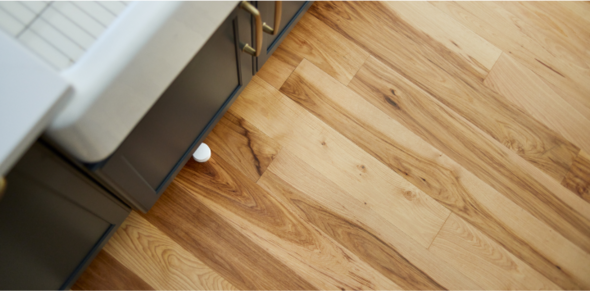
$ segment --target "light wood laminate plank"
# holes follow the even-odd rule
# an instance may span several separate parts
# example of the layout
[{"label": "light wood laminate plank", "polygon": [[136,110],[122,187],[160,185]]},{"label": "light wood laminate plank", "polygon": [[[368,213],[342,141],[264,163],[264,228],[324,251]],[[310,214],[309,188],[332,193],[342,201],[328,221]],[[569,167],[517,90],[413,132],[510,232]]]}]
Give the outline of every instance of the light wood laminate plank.
[{"label": "light wood laminate plank", "polygon": [[115,258],[104,251],[100,251],[84,273],[80,276],[76,282],[71,288],[73,290],[154,290],[154,288],[141,279],[138,275],[128,269],[124,266]]},{"label": "light wood laminate plank", "polygon": [[509,55],[503,54],[484,81],[485,85],[506,97],[516,105],[577,146],[590,152],[590,120],[585,117],[572,106],[551,89],[540,77],[525,67],[521,65]]},{"label": "light wood laminate plank", "polygon": [[[340,217],[354,225],[361,227],[364,232],[370,233],[383,244],[384,258],[388,257],[387,253],[394,252],[393,258],[402,260],[399,264],[405,265],[409,264],[419,269],[439,284],[450,289],[480,289],[482,288],[444,261],[433,255],[424,247],[417,243],[394,225],[375,212],[370,204],[354,198],[338,185],[326,178],[306,163],[287,150],[283,150],[277,157],[269,169],[257,183],[272,193],[281,193],[281,201],[307,222],[308,214],[297,206],[298,200],[317,209],[321,209],[334,217]],[[350,248],[385,274],[395,276],[391,272],[399,267],[393,266],[389,267],[389,263],[379,258],[373,260],[370,250],[362,248],[368,244],[352,245]],[[317,223],[321,221],[312,220]]]},{"label": "light wood laminate plank", "polygon": [[354,290],[399,289],[401,285],[413,289],[422,288],[431,289],[437,287],[427,280],[401,281],[392,281],[388,279],[341,245],[297,216],[275,197],[276,193],[270,193],[246,177],[238,170],[218,156],[214,154],[210,162],[202,164],[191,162],[183,170],[178,180],[189,192],[194,194],[203,203],[234,225],[236,229],[280,260],[307,281],[320,288],[333,290],[350,289]]},{"label": "light wood laminate plank", "polygon": [[244,120],[235,116],[231,112],[227,112],[207,137],[204,142],[209,145],[212,151],[235,164],[239,164],[241,171],[249,177],[252,181],[256,182],[264,172],[281,149],[279,144]]},{"label": "light wood laminate plank", "polygon": [[[558,4],[569,10],[569,12],[579,17],[573,17],[570,13],[570,20],[575,21],[579,23],[589,31],[590,29],[588,29],[590,22],[590,3],[583,1],[563,1]],[[586,20],[586,23],[582,22]]]},{"label": "light wood laminate plank", "polygon": [[525,1],[518,2],[499,2],[495,3],[507,11],[512,15],[518,17],[518,23],[522,32],[533,37],[544,47],[554,53],[554,58],[557,58],[577,63],[579,68],[584,67],[588,68],[590,57],[587,52],[590,45],[590,30],[585,19],[578,17],[578,15],[565,7],[560,3],[541,2],[539,3],[529,3]]},{"label": "light wood laminate plank", "polygon": [[[537,180],[522,165],[520,158],[502,147],[492,139],[432,97],[377,60],[371,57],[351,82],[349,86],[374,105],[427,141],[511,200],[586,251],[590,248],[589,232],[590,224],[587,218],[579,213],[559,198],[547,187]],[[469,196],[461,197],[467,201],[458,204],[458,198],[451,198],[445,194],[436,197],[448,207],[457,207],[454,212],[478,227],[503,245],[534,268],[564,288],[577,288],[575,283],[590,286],[585,278],[575,276],[576,268],[571,268],[567,274],[555,266],[555,258],[549,259],[551,253],[538,254],[539,248],[530,248],[529,244],[536,244],[532,240],[524,243],[514,239],[516,233],[510,234],[502,227],[493,226],[494,219],[487,214],[484,208],[487,204],[474,204]],[[582,201],[571,192],[567,191],[559,194]],[[485,218],[473,219],[473,215],[481,211]],[[519,234],[526,229],[518,229]],[[502,219],[497,214],[495,219]],[[585,260],[578,263],[586,264]]]},{"label": "light wood laminate plank", "polygon": [[[530,248],[530,242],[526,241],[519,235],[522,231],[520,224],[512,223],[506,224],[497,216],[504,216],[502,212],[498,213],[493,205],[506,204],[499,193],[399,123],[352,91],[332,78],[305,59],[280,89],[284,94],[294,100],[386,165],[452,211],[469,221],[500,242],[532,265],[564,284],[571,284],[572,279],[570,274],[554,269],[555,261],[551,261],[546,253],[542,254],[539,250]],[[487,199],[480,199],[482,190],[486,192]],[[547,237],[535,237],[534,241],[541,242]],[[485,203],[491,199],[493,204]]]},{"label": "light wood laminate plank", "polygon": [[583,150],[582,150],[574,161],[574,162],[570,170],[566,175],[563,181],[562,180],[562,185],[569,189],[578,195],[586,201],[590,203],[590,155]]},{"label": "light wood laminate plank", "polygon": [[289,289],[308,290],[317,289],[263,249],[243,235],[238,231],[222,217],[216,214],[200,202],[176,181],[174,181],[150,211],[144,218],[163,232],[182,247],[223,277],[238,289],[267,289],[284,290]]},{"label": "light wood laminate plank", "polygon": [[284,82],[289,76],[298,64],[292,65],[283,61],[283,58],[279,55],[281,55],[282,47],[278,47],[273,55],[271,55],[262,67],[256,74],[258,76],[266,81],[270,84],[277,89],[281,87]]},{"label": "light wood laminate plank", "polygon": [[384,2],[385,5],[393,11],[404,21],[415,28],[425,33],[461,57],[483,76],[486,76],[500,56],[502,51],[457,21],[428,2],[397,2]]},{"label": "light wood laminate plank", "polygon": [[[315,64],[323,70],[344,84],[348,83],[364,62],[368,58],[369,54],[353,42],[344,37],[307,12],[281,44],[281,59],[288,59],[287,63],[295,66],[305,58]],[[277,83],[271,80],[269,83]],[[266,80],[263,74],[262,78]]]},{"label": "light wood laminate plank", "polygon": [[[515,108],[501,95],[483,85],[483,77],[464,58],[406,22],[396,13],[380,2],[319,2],[310,8],[311,13],[353,41],[438,100],[452,109],[518,154],[553,176],[558,182],[563,179],[579,149],[569,142],[530,116]],[[382,25],[382,29],[371,29]]]},{"label": "light wood laminate plank", "polygon": [[236,290],[235,287],[189,252],[184,249],[165,234],[133,211],[103,249],[157,290],[182,290],[195,289],[218,290]]},{"label": "light wood laminate plank", "polygon": [[[561,28],[576,25],[574,16],[566,23],[558,23],[557,18],[554,18],[554,11],[559,9],[559,4],[547,4],[551,10],[544,12],[539,11],[522,13],[515,10],[509,11],[499,3],[468,2],[431,2],[436,6],[450,15],[508,54],[512,56],[551,84],[553,88],[558,88],[563,91],[562,97],[573,104],[585,117],[590,117],[590,99],[586,96],[590,95],[590,69],[589,64],[590,57],[587,52],[587,45],[581,49],[576,49],[576,39],[584,39],[570,34],[576,32],[569,29],[570,38],[565,42],[559,37],[555,37],[555,33],[563,34],[567,31]],[[542,4],[526,4],[535,6],[540,8]],[[549,29],[554,31],[541,30],[553,26]]]},{"label": "light wood laminate plank", "polygon": [[377,212],[386,217],[423,246],[428,246],[450,212],[430,197],[347,139],[262,80],[255,76],[252,83],[235,102],[230,111],[251,123],[263,132],[291,151],[331,180],[340,185],[357,198],[372,205]]},{"label": "light wood laminate plank", "polygon": [[266,180],[267,185],[273,183],[272,187],[275,193],[282,196],[295,210],[310,223],[339,243],[344,246],[366,263],[385,276],[398,284],[401,288],[409,290],[441,290],[446,289],[418,268],[412,264],[396,250],[382,240],[375,234],[356,223],[351,221],[344,217],[329,211],[322,206],[305,200],[302,193],[298,191],[291,186],[275,177]]},{"label": "light wood laminate plank", "polygon": [[499,244],[488,237],[455,214],[451,215],[429,249],[433,253],[457,268],[477,282],[486,289],[493,290],[556,290],[561,288],[556,285],[506,250]]}]

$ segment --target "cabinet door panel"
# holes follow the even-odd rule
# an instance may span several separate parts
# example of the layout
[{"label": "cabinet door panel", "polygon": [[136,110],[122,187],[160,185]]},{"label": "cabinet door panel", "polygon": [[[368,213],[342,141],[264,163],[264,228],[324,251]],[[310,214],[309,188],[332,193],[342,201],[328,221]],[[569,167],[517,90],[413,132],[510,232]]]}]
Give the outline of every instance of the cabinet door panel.
[{"label": "cabinet door panel", "polygon": [[230,22],[219,29],[202,49],[176,78],[121,146],[125,159],[141,174],[143,178],[153,189],[157,189],[166,176],[182,156],[229,96],[239,85],[238,70],[233,27]]},{"label": "cabinet door panel", "polygon": [[51,289],[68,288],[91,260],[102,245],[126,217],[129,210],[75,169],[39,143],[35,143],[8,175],[6,192],[0,201],[0,289]]},{"label": "cabinet door panel", "polygon": [[29,178],[19,173],[9,176],[10,183],[9,192],[0,204],[0,278],[0,288],[5,289],[59,289],[65,281],[94,246],[107,231],[111,224],[88,212],[39,184],[31,183]]},{"label": "cabinet door panel", "polygon": [[152,206],[174,176],[218,119],[252,76],[252,58],[240,51],[240,42],[251,42],[249,15],[236,9],[232,13],[177,77],[104,166],[97,173],[107,181],[131,204],[142,211],[146,211]]}]

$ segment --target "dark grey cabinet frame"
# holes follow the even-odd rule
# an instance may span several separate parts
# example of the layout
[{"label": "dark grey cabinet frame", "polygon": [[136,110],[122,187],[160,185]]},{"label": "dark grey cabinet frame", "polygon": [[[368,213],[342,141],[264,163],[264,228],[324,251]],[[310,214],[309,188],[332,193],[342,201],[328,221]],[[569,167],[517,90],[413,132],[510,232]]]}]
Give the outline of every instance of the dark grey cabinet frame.
[{"label": "dark grey cabinet frame", "polygon": [[[278,35],[265,34],[263,38],[263,49],[259,57],[253,57],[240,50],[247,43],[253,46],[254,36],[254,23],[250,14],[236,7],[205,45],[186,66],[120,146],[106,161],[86,166],[91,175],[102,181],[116,194],[127,203],[136,209],[146,212],[150,209],[208,134],[261,67],[307,10],[313,2],[284,2],[280,29]],[[274,2],[255,2],[264,21],[274,25]]]},{"label": "dark grey cabinet frame", "polygon": [[131,209],[117,199],[48,146],[37,141],[6,176],[7,183],[6,192],[0,201],[0,289],[69,289],[127,217]]},{"label": "dark grey cabinet frame", "polygon": [[188,64],[130,134],[123,143],[107,161],[90,166],[94,173],[112,187],[127,203],[144,212],[149,210],[212,129],[252,78],[254,70],[254,58],[240,50],[244,43],[252,44],[251,19],[250,13],[236,8],[203,47]]}]

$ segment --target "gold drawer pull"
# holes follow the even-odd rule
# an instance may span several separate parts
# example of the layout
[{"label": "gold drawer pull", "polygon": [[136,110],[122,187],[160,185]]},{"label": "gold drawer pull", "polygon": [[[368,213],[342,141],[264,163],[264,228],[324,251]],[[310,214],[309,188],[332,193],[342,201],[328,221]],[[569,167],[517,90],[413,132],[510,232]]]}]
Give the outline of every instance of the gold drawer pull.
[{"label": "gold drawer pull", "polygon": [[275,1],[275,10],[274,21],[275,29],[269,26],[265,23],[263,23],[263,31],[271,35],[275,35],[277,34],[279,29],[280,29],[280,25],[282,12],[282,1]]},{"label": "gold drawer pull", "polygon": [[0,177],[0,199],[1,199],[5,191],[7,182],[6,181],[5,177]]},{"label": "gold drawer pull", "polygon": [[241,1],[240,8],[245,10],[254,16],[256,24],[255,26],[255,30],[256,44],[254,49],[249,44],[245,44],[242,48],[242,51],[247,53],[253,56],[258,57],[262,49],[262,45],[263,29],[261,17],[259,11],[251,4],[246,1]]}]

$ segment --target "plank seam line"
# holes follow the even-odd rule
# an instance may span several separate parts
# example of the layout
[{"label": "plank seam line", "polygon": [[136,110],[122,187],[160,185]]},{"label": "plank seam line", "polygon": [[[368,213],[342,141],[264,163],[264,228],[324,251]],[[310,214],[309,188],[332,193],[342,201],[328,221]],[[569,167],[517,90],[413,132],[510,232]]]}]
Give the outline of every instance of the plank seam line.
[{"label": "plank seam line", "polygon": [[449,214],[441,226],[436,235],[435,235],[427,248],[427,250],[429,250],[433,243],[440,233],[441,231],[444,227],[450,217],[453,213],[451,210]]},{"label": "plank seam line", "polygon": [[[502,56],[506,54],[504,51],[502,51],[498,58],[497,58],[492,66],[492,68],[487,72],[485,77],[483,78],[482,83],[484,83],[484,86],[487,87],[500,95],[504,97],[504,96],[495,90],[487,86],[486,86],[484,82],[486,81],[490,74],[493,70],[497,64],[500,58],[502,58]],[[508,57],[509,57],[509,55],[505,56]]]},{"label": "plank seam line", "polygon": [[352,76],[353,77],[349,80],[348,80],[347,84],[342,84],[345,85],[347,88],[350,83],[356,76],[358,73],[364,66],[368,60],[369,58],[373,56],[374,58],[376,57],[369,53],[368,55],[363,62]]},{"label": "plank seam line", "polygon": [[[293,70],[281,85],[279,88],[275,88],[280,92],[280,90],[287,81],[288,80],[290,79],[293,74],[302,63],[304,59],[307,60],[306,58],[302,58],[302,59]],[[274,88],[274,86],[270,85],[270,83],[265,80],[261,78],[259,79],[261,79],[272,87]],[[282,95],[282,92],[281,93]]]},{"label": "plank seam line", "polygon": [[[572,160],[572,161],[571,165],[570,165],[568,170],[561,181],[560,182],[559,181],[560,185],[564,185],[563,184],[567,177],[570,172],[572,172],[572,171],[574,164],[578,159],[582,151],[582,149],[580,149],[580,150]],[[568,188],[568,190],[572,191],[573,192],[572,190]],[[574,192],[574,194],[575,194],[577,195],[578,194]]]}]

